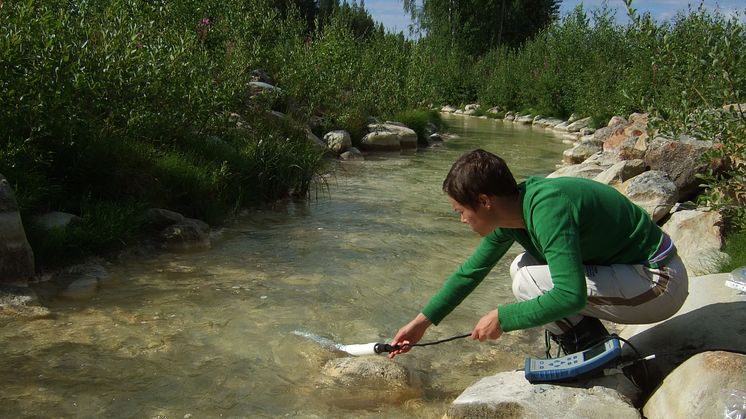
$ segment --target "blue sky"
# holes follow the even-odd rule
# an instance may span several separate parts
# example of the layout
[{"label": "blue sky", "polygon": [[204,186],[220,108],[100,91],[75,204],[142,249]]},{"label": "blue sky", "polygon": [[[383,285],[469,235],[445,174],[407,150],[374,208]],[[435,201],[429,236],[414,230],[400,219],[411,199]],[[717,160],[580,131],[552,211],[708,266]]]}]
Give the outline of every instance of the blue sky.
[{"label": "blue sky", "polygon": [[[402,8],[403,0],[365,0],[365,6],[375,20],[383,23],[388,30],[397,32],[402,31],[407,33],[410,19],[407,13]],[[684,0],[633,0],[633,6],[640,12],[650,12],[652,16],[658,20],[670,19],[679,11],[685,11],[690,3],[696,7],[700,4],[699,0],[688,1]],[[599,7],[604,3],[608,4],[610,8],[617,10],[617,20],[622,23],[626,23],[626,11],[623,0],[564,0],[561,4],[560,13],[564,14],[574,9],[576,5],[583,3],[587,11]],[[712,11],[718,10],[725,15],[729,16],[739,11],[742,20],[746,9],[746,0],[706,0],[702,2],[705,8]]]}]

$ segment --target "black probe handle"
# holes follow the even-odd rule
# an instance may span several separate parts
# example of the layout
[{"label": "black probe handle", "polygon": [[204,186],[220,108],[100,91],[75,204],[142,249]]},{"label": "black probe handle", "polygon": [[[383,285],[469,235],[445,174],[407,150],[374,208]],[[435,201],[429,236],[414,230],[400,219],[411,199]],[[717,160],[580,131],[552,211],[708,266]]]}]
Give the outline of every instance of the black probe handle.
[{"label": "black probe handle", "polygon": [[376,343],[374,346],[374,352],[378,354],[383,353],[387,353],[396,350],[401,349],[401,345],[393,345],[382,343]]}]

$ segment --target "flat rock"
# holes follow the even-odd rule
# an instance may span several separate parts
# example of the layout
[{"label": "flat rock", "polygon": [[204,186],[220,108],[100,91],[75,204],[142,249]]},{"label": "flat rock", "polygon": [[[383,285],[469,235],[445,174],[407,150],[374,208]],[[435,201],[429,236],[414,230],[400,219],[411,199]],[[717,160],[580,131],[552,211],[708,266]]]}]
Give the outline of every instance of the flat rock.
[{"label": "flat rock", "polygon": [[713,274],[689,278],[689,296],[680,310],[672,317],[664,321],[651,324],[624,326],[619,335],[631,341],[642,355],[657,354],[656,358],[648,362],[649,370],[653,380],[661,379],[670,373],[677,366],[690,357],[698,353],[716,349],[742,351],[746,346],[746,295],[724,285],[730,274]]},{"label": "flat rock", "polygon": [[500,373],[482,379],[464,391],[450,406],[445,417],[450,418],[580,418],[596,419],[600,417],[629,418],[641,418],[640,414],[629,401],[616,390],[602,386],[578,387],[548,384],[531,384],[525,378],[522,371]]}]

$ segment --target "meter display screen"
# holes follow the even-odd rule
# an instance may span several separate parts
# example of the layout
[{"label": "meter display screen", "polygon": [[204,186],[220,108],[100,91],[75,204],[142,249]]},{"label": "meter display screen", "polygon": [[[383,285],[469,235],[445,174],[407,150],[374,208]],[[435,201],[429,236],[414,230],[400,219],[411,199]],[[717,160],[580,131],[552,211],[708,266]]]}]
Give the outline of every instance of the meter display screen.
[{"label": "meter display screen", "polygon": [[596,346],[591,348],[584,352],[583,351],[583,355],[584,361],[585,361],[589,360],[605,352],[606,348],[604,344],[600,344]]}]

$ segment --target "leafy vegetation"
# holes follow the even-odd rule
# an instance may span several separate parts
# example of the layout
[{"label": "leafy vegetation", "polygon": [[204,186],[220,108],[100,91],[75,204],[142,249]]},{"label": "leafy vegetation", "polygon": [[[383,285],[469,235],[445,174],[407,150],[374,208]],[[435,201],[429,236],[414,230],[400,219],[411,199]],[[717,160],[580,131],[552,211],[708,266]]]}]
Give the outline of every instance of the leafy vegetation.
[{"label": "leafy vegetation", "polygon": [[[547,116],[591,115],[598,126],[611,116],[650,111],[656,128],[675,137],[683,132],[718,144],[706,158],[713,170],[702,175],[706,204],[725,210],[731,231],[746,231],[744,109],[735,105],[730,112],[720,111],[723,105],[741,103],[746,80],[746,38],[743,21],[697,10],[681,13],[669,22],[657,22],[630,9],[632,24],[619,25],[610,9],[577,10],[557,19],[557,1],[422,2],[403,2],[416,19],[415,39],[387,32],[369,16],[362,1],[312,0],[101,1],[31,0],[0,3],[0,171],[14,186],[25,223],[30,226],[34,215],[51,209],[88,215],[76,234],[56,240],[79,254],[112,247],[137,235],[138,213],[145,207],[162,206],[216,223],[239,208],[288,196],[306,196],[316,173],[323,170],[323,156],[306,139],[306,126],[312,119],[317,136],[331,129],[348,129],[356,143],[364,134],[369,118],[398,119],[423,133],[428,121],[439,123],[434,114],[423,110],[446,104],[461,105],[478,100],[483,111],[496,105],[505,110],[531,111]],[[45,247],[38,259],[43,265],[65,246],[31,233],[34,249]],[[261,90],[247,86],[257,68],[266,70],[280,90]],[[289,116],[282,120],[269,111],[279,111]]]}]

